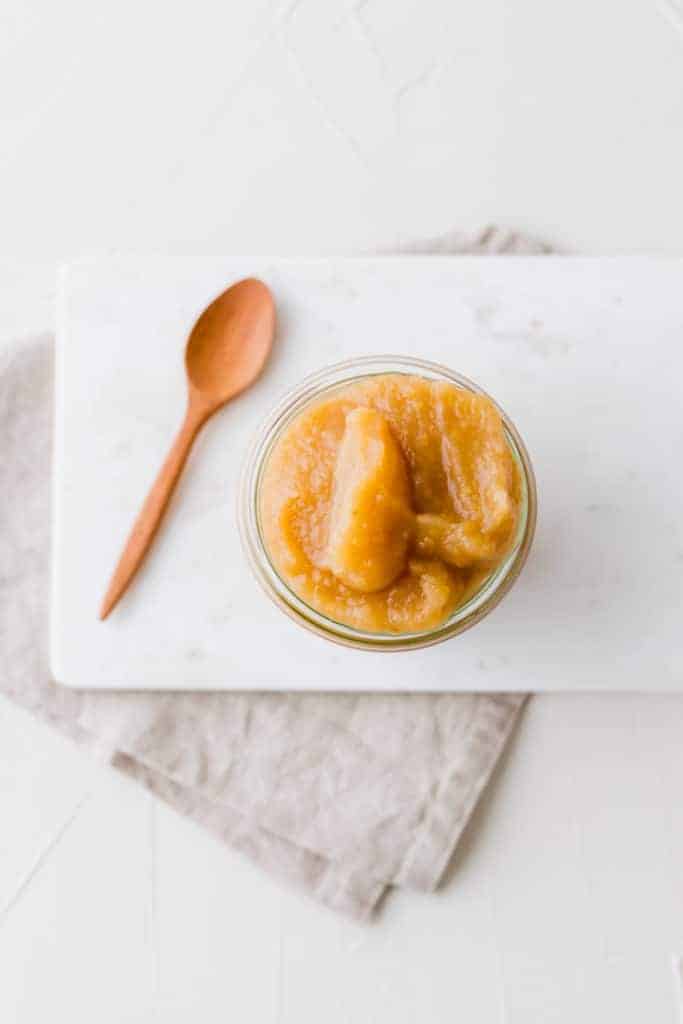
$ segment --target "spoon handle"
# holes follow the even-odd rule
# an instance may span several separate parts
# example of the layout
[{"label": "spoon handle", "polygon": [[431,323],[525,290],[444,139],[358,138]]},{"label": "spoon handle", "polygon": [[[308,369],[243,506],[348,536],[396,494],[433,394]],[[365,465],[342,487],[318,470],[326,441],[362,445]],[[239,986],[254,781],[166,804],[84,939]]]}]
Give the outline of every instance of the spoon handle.
[{"label": "spoon handle", "polygon": [[118,602],[136,573],[154,539],[173,492],[181,474],[195,438],[205,419],[190,405],[185,420],[137,517],[113,574],[99,612],[99,619],[104,620]]}]

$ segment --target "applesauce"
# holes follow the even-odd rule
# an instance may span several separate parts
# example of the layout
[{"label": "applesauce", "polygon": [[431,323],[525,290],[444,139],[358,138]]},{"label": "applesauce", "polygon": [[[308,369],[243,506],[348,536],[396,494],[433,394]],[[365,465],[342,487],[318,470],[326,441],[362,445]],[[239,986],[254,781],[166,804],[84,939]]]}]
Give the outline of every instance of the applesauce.
[{"label": "applesauce", "polygon": [[366,634],[420,634],[437,629],[487,583],[518,543],[523,483],[499,410],[486,395],[447,380],[410,373],[387,372],[354,378],[306,403],[280,431],[262,465],[258,489],[258,516],[264,549],[279,578],[306,605],[328,619]]}]

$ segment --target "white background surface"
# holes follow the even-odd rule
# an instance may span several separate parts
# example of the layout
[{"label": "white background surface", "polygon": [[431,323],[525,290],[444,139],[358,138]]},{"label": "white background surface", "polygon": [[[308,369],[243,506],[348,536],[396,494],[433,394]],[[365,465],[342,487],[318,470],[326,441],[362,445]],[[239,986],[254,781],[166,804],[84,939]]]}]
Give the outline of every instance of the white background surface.
[{"label": "white background surface", "polygon": [[[59,315],[52,664],[55,677],[71,686],[196,689],[459,690],[663,691],[683,689],[681,614],[683,603],[683,480],[671,467],[671,453],[683,447],[683,412],[680,401],[683,319],[683,260],[670,258],[434,257],[296,261],[233,260],[218,252],[195,249],[170,256],[142,256],[71,266],[62,284]],[[286,391],[314,369],[360,354],[380,356],[386,349],[448,365],[474,380],[501,402],[528,446],[539,486],[540,513],[531,557],[509,597],[483,622],[452,642],[398,655],[347,649],[310,635],[276,608],[253,578],[234,526],[240,472],[251,440]],[[276,298],[281,321],[273,359],[259,383],[206,427],[151,556],[115,613],[103,625],[95,612],[142,500],[181,420],[187,397],[181,353],[195,317],[224,284],[253,273],[267,281]]]},{"label": "white background surface", "polygon": [[[340,0],[294,2],[87,5],[83,0],[1,0],[0,16],[0,338],[49,327],[54,264],[109,247],[143,247],[208,237],[285,253],[393,249],[403,241],[493,221],[525,228],[572,250],[683,252],[683,135],[683,13],[679,0],[578,0],[573,4],[368,0],[355,6]],[[535,698],[445,890],[436,896],[400,894],[373,928],[352,925],[282,889],[131,784],[90,764],[77,750],[4,703],[0,712],[0,1021],[22,1024],[63,1017],[73,1024],[236,1020],[267,1024],[452,1024],[520,1024],[575,1021],[674,1024],[681,1018],[672,959],[683,953],[683,817],[680,810],[683,706],[675,697],[553,697]]]}]

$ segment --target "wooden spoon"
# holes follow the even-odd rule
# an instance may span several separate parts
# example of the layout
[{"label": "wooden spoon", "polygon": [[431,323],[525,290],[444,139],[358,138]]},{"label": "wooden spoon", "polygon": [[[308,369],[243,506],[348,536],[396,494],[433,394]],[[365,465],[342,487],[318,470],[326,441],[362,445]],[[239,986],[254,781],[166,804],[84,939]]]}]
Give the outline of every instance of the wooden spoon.
[{"label": "wooden spoon", "polygon": [[251,385],[261,373],[272,347],[275,325],[275,309],[272,295],[265,283],[253,278],[238,282],[218,296],[203,312],[192,329],[186,348],[185,363],[188,382],[188,405],[185,420],[136,520],[115,570],[100,609],[99,618],[105,619],[125,591],[152,543],[195,438],[203,425],[219,408]]}]

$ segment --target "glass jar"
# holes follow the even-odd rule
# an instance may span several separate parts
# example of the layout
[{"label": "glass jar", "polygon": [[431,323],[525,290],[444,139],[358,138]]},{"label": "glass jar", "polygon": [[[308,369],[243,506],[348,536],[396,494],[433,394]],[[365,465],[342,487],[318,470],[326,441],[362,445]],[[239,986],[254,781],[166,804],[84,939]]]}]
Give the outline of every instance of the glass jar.
[{"label": "glass jar", "polygon": [[240,483],[238,518],[243,547],[253,573],[269,597],[298,624],[334,642],[361,649],[396,651],[428,646],[459,635],[486,616],[510,589],[522,570],[530,548],[535,530],[537,503],[535,479],[527,450],[513,423],[498,406],[511,452],[520,472],[521,487],[520,516],[514,541],[507,555],[472,595],[438,626],[421,632],[400,634],[366,632],[333,620],[314,609],[295,594],[274,568],[264,543],[260,520],[259,495],[264,468],[274,445],[291,422],[306,406],[363,377],[381,374],[408,374],[451,383],[475,393],[486,395],[485,391],[468,379],[443,366],[411,357],[386,355],[358,358],[327,367],[306,378],[283,398],[264,423],[248,452]]}]

